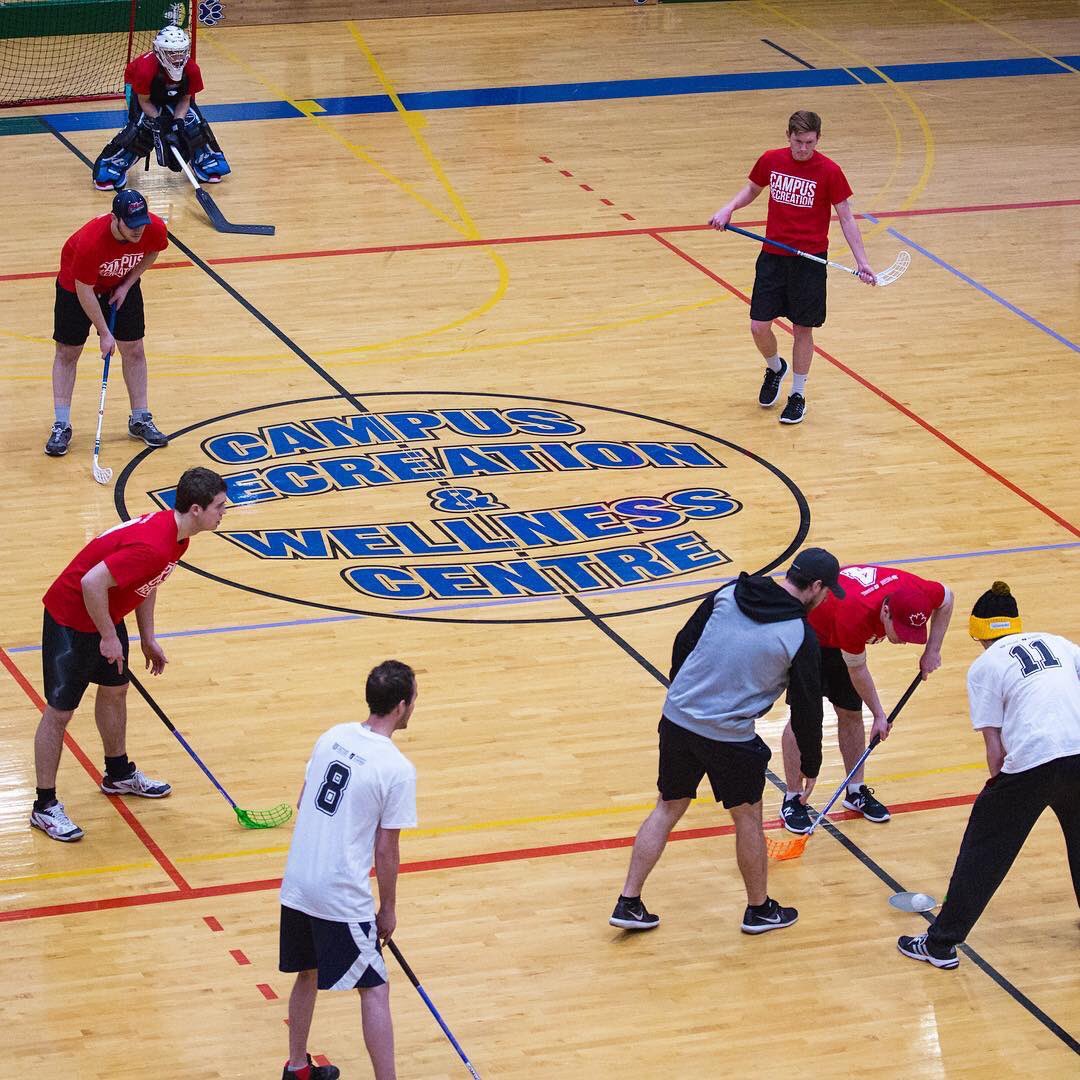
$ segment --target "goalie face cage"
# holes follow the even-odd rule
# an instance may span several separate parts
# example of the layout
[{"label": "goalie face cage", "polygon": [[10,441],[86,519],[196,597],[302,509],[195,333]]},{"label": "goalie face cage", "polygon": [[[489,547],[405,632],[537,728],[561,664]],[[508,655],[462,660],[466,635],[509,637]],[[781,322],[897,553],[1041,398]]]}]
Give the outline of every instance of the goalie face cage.
[{"label": "goalie face cage", "polygon": [[132,58],[152,50],[154,37],[169,23],[183,27],[191,39],[191,56],[195,56],[196,22],[189,3],[160,0],[16,0],[0,4],[0,108],[39,104],[102,100],[124,96],[123,70]]}]

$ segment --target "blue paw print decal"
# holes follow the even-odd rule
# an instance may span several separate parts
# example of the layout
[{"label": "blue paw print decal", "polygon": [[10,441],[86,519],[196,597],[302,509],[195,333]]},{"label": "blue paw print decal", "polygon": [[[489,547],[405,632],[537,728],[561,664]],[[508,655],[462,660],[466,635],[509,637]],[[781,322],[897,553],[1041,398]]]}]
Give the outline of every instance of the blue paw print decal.
[{"label": "blue paw print decal", "polygon": [[217,0],[200,0],[198,7],[198,19],[201,24],[211,26],[215,25],[224,19],[224,9],[222,3]]}]

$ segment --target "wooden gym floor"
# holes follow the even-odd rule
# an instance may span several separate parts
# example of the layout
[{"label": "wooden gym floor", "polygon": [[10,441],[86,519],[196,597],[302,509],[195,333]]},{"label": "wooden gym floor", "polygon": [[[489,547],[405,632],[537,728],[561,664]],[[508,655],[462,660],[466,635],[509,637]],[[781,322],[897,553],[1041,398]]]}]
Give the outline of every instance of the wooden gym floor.
[{"label": "wooden gym floor", "polygon": [[[238,498],[219,535],[198,537],[156,609],[170,664],[151,692],[225,789],[245,808],[294,800],[312,740],[341,717],[363,718],[362,680],[373,662],[399,656],[420,672],[421,703],[399,746],[418,765],[421,829],[404,837],[397,941],[482,1076],[603,1078],[692,1076],[1062,1077],[1075,1072],[1080,1031],[1080,925],[1056,821],[1044,817],[974,933],[957,972],[929,970],[897,955],[894,938],[925,923],[886,904],[896,887],[942,895],[985,764],[966,711],[967,612],[995,577],[1013,585],[1027,624],[1077,638],[1077,435],[1080,18],[1066,1],[919,0],[900,6],[819,2],[688,5],[204,30],[198,41],[211,115],[235,173],[211,192],[230,221],[276,223],[273,238],[214,233],[181,177],[132,172],[176,241],[146,278],[152,410],[173,444],[144,454],[124,436],[125,392],[114,368],[102,452],[116,488],[97,487],[89,474],[99,363],[88,349],[76,391],[72,453],[49,460],[52,281],[63,239],[109,202],[90,187],[86,167],[115,127],[102,104],[16,110],[49,118],[40,131],[3,137],[0,323],[4,505],[0,703],[3,964],[0,1004],[12,1067],[65,1080],[94,1080],[133,1070],[171,1079],[278,1076],[289,980],[276,971],[276,892],[290,831],[244,832],[202,771],[133,692],[129,727],[132,758],[176,787],[167,802],[118,806],[95,791],[101,749],[88,704],[74,718],[59,790],[87,837],[70,847],[31,832],[32,735],[40,702],[40,595],[73,552],[101,529],[162,504],[183,468],[207,463],[231,477]],[[895,816],[885,827],[837,816],[841,837],[816,835],[802,859],[772,868],[770,892],[802,911],[796,928],[758,940],[737,932],[743,898],[727,815],[704,799],[692,808],[645,889],[662,928],[633,938],[606,925],[636,829],[655,797],[655,729],[673,637],[697,597],[740,569],[777,568],[804,542],[944,580],[959,598],[942,669],[916,693],[868,770]],[[824,116],[823,150],[846,168],[874,266],[911,251],[908,275],[884,291],[834,275],[802,427],[784,428],[755,402],[761,367],[746,327],[755,245],[702,227],[800,107]],[[400,1076],[431,1080],[465,1071],[402,973],[392,970]],[[349,1077],[370,1075],[353,995],[322,995],[311,1042]],[[616,527],[603,513],[648,496],[710,508],[661,529]],[[915,671],[916,650],[879,645],[870,662],[885,702],[894,701]],[[351,448],[306,421],[379,414],[386,444]],[[550,533],[505,550],[483,525],[497,514],[543,516]],[[463,508],[429,474],[449,449],[472,493]],[[831,720],[819,796],[842,778]],[[778,757],[782,704],[758,726]],[[357,458],[377,454],[382,479],[357,482]],[[736,218],[760,226],[764,198]],[[837,228],[832,257],[850,258]]]}]

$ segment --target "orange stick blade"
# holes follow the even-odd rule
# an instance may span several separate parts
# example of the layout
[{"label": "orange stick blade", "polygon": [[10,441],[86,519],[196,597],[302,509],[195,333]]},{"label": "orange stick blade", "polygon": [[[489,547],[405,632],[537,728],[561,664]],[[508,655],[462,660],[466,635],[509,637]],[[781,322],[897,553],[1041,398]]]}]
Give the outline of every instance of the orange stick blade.
[{"label": "orange stick blade", "polygon": [[809,839],[809,835],[801,835],[788,840],[778,840],[767,837],[766,842],[767,853],[770,858],[779,861],[783,861],[797,858],[801,856]]}]

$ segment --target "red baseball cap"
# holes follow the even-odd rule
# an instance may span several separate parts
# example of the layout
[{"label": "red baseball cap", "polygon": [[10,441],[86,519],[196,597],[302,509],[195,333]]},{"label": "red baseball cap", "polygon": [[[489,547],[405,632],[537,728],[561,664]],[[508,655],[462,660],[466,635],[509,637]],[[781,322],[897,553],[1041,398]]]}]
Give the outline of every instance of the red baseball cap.
[{"label": "red baseball cap", "polygon": [[928,624],[933,610],[920,589],[909,582],[898,585],[887,597],[891,619],[895,632],[902,642],[916,644],[926,644],[928,636]]}]

